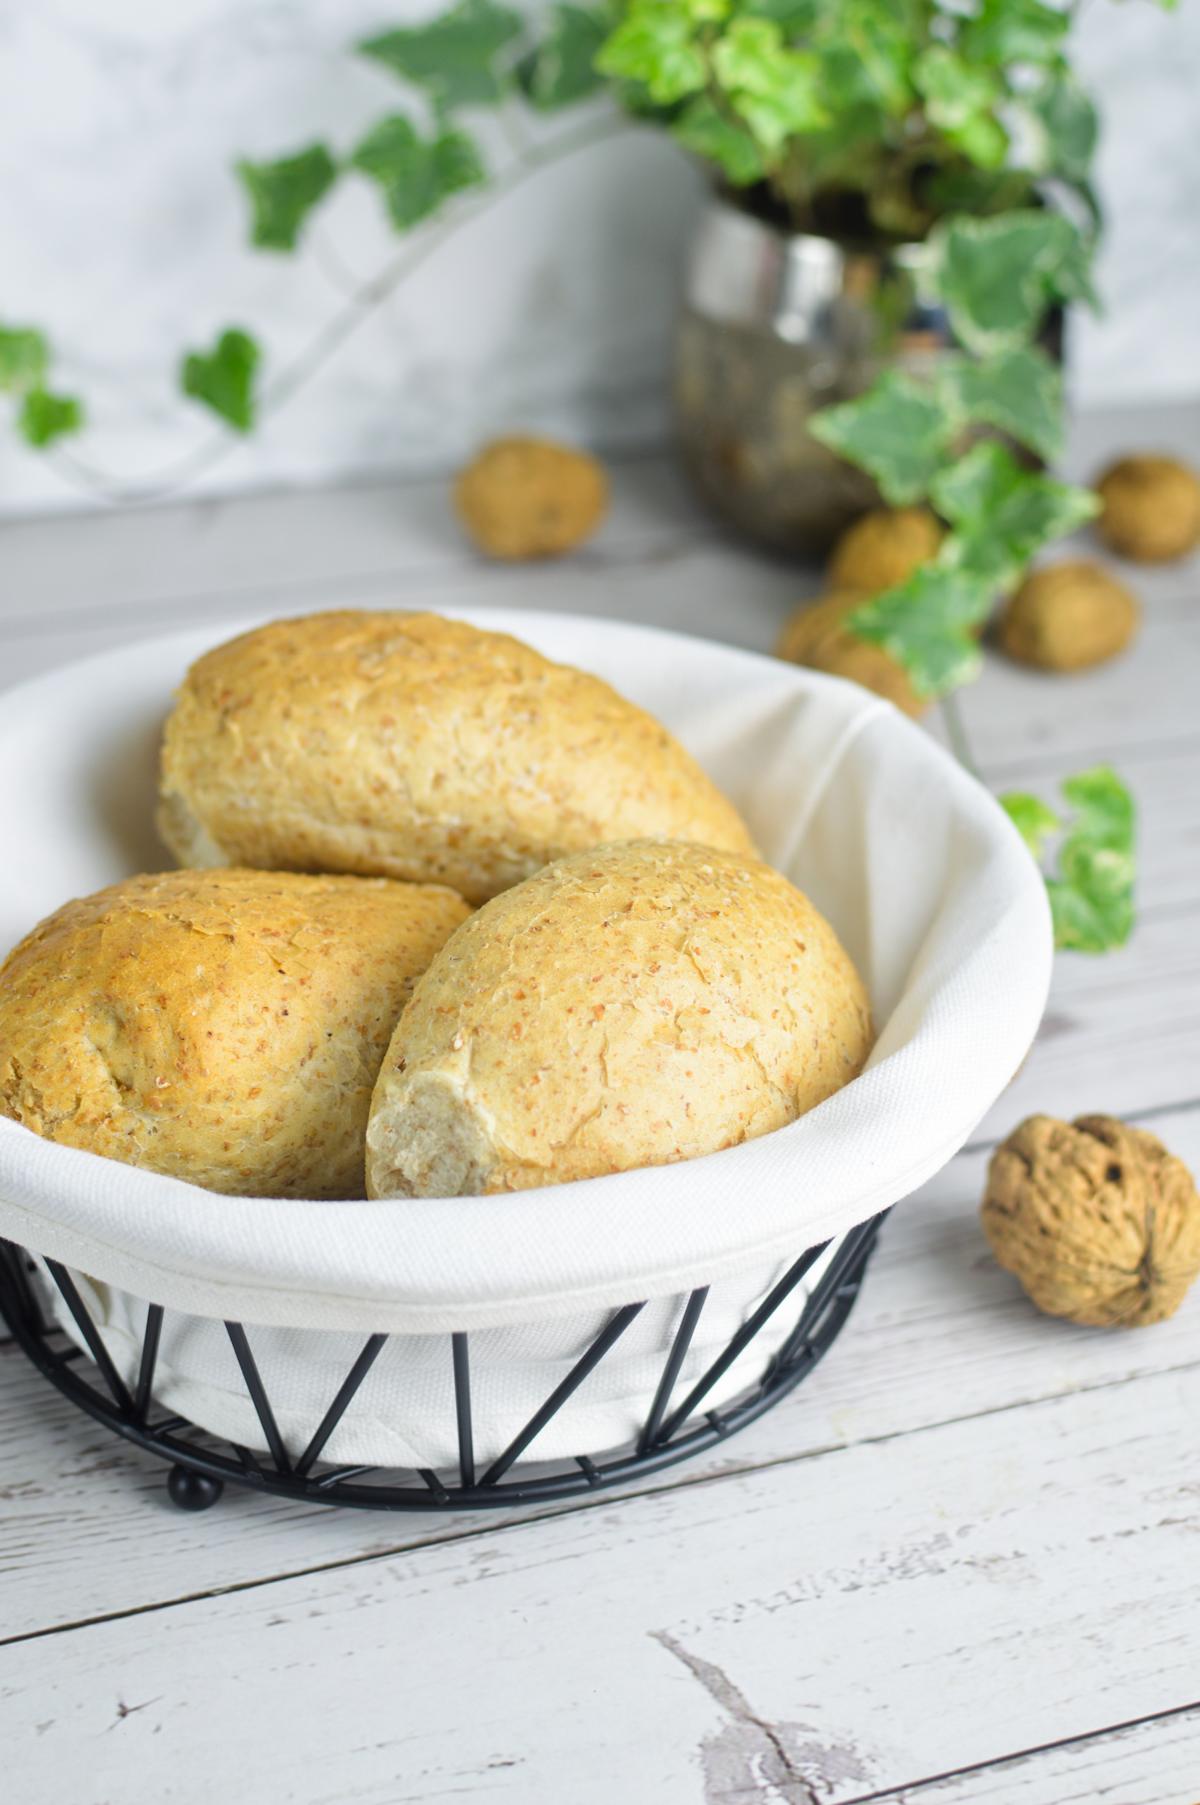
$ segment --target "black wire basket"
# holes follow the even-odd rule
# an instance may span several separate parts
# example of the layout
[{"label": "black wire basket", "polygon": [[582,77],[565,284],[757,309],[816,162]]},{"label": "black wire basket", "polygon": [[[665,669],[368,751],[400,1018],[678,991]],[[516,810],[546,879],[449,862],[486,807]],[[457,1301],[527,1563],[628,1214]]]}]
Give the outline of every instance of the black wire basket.
[{"label": "black wire basket", "polygon": [[[623,1447],[552,1462],[526,1462],[521,1458],[618,1342],[645,1305],[636,1301],[619,1308],[504,1450],[477,1472],[471,1400],[471,1347],[468,1333],[450,1334],[446,1354],[452,1370],[457,1458],[453,1471],[384,1469],[323,1463],[322,1452],[389,1337],[370,1334],[299,1455],[288,1452],[252,1349],[251,1333],[238,1321],[224,1325],[262,1434],[266,1455],[221,1439],[179,1415],[161,1415],[155,1401],[156,1364],[166,1311],[160,1304],[149,1304],[135,1382],[128,1385],[118,1371],[72,1273],[57,1261],[39,1261],[12,1243],[0,1241],[0,1310],[21,1350],[64,1397],[112,1432],[170,1463],[168,1494],[181,1509],[201,1510],[218,1501],[227,1481],[289,1501],[391,1511],[459,1510],[559,1501],[627,1482],[688,1458],[749,1424],[783,1398],[811,1372],[841,1331],[858,1294],[883,1215],[879,1215],[847,1233],[754,1384],[722,1407],[705,1409],[705,1400],[784,1308],[829,1243],[806,1250],[750,1311],[729,1341],[678,1401],[679,1377],[708,1297],[708,1286],[688,1293],[640,1433]],[[40,1273],[47,1274],[75,1326],[82,1346],[48,1317],[38,1293]]]}]

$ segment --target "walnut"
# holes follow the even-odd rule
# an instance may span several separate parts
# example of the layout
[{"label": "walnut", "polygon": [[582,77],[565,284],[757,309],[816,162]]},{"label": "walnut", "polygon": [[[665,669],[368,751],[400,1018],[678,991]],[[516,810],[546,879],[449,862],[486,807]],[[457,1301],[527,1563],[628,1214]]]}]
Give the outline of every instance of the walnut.
[{"label": "walnut", "polygon": [[498,559],[519,560],[558,556],[573,549],[592,534],[607,508],[608,484],[602,465],[587,454],[547,440],[515,436],[496,440],[484,447],[458,477],[454,494],[456,508],[471,538],[487,554]]},{"label": "walnut", "polygon": [[1103,507],[1097,523],[1100,534],[1114,551],[1137,562],[1168,561],[1186,556],[1200,540],[1200,479],[1186,464],[1162,455],[1135,455],[1118,460],[1105,471],[1096,484]]},{"label": "walnut", "polygon": [[905,580],[917,567],[933,558],[943,538],[942,528],[934,516],[923,508],[878,509],[865,514],[842,535],[832,551],[828,571],[830,585],[833,590],[858,590],[865,595],[876,594]]},{"label": "walnut", "polygon": [[1047,1313],[1091,1326],[1141,1326],[1170,1318],[1200,1271],[1200,1199],[1189,1170],[1154,1136],[1105,1116],[1080,1117],[1072,1124],[1042,1115],[1026,1119],[995,1152],[990,1164],[982,1213],[983,1227],[998,1262],[1016,1275],[1035,1304]]},{"label": "walnut", "polygon": [[917,693],[904,667],[883,648],[858,637],[843,624],[847,614],[868,599],[857,592],[834,592],[797,611],[786,624],[776,646],[776,656],[791,662],[853,680],[890,701],[907,714],[916,719],[928,705],[928,699]]},{"label": "walnut", "polygon": [[1139,606],[1128,590],[1099,565],[1086,561],[1069,561],[1036,570],[1028,576],[1004,607],[997,630],[998,642],[1013,659],[1050,670],[1069,671],[1103,662],[1121,651],[1136,632],[1139,620]]}]

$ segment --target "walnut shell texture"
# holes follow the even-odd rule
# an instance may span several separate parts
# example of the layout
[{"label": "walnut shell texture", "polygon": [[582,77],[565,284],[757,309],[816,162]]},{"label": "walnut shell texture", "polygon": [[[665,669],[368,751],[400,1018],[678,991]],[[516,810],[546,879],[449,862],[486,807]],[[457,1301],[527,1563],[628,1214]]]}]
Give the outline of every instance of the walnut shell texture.
[{"label": "walnut shell texture", "polygon": [[1200,1270],[1200,1199],[1188,1168],[1149,1133],[1100,1115],[1081,1117],[1071,1124],[1045,1115],[1027,1118],[1000,1146],[991,1159],[982,1211],[982,1225],[997,1261],[1018,1278],[1033,1302],[1046,1313],[1089,1326],[1145,1326],[1173,1316]]},{"label": "walnut shell texture", "polygon": [[939,549],[944,532],[934,515],[924,508],[873,509],[847,529],[832,550],[827,574],[832,590],[858,590],[865,595],[876,594],[905,580],[914,570],[931,559]]},{"label": "walnut shell texture", "polygon": [[996,632],[1002,649],[1020,662],[1055,671],[1070,671],[1100,664],[1121,652],[1137,631],[1141,612],[1133,594],[1098,564],[1083,560],[1065,562],[1032,571],[1006,604]]},{"label": "walnut shell texture", "polygon": [[565,555],[592,535],[607,509],[608,484],[603,468],[593,457],[567,446],[531,437],[512,436],[495,440],[483,448],[458,477],[453,494],[457,511],[470,537],[485,554],[500,560],[521,561]]},{"label": "walnut shell texture", "polygon": [[1096,484],[1103,507],[1097,523],[1102,538],[1117,553],[1136,562],[1167,562],[1186,556],[1200,541],[1200,478],[1188,465],[1168,456],[1147,454],[1124,457],[1107,468]]},{"label": "walnut shell texture", "polygon": [[860,638],[844,625],[846,616],[867,598],[856,592],[836,592],[798,610],[786,624],[775,648],[778,658],[854,681],[895,704],[901,711],[914,719],[921,715],[930,702],[916,691],[904,667],[882,647]]}]

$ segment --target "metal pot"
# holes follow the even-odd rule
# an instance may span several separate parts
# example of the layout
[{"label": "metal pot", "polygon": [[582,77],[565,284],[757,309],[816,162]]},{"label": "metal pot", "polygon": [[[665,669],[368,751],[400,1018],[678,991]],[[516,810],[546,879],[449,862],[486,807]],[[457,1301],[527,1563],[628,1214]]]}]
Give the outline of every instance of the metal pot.
[{"label": "metal pot", "polygon": [[732,524],[769,548],[811,554],[823,552],[850,522],[880,498],[870,479],[823,447],[810,433],[808,421],[816,410],[861,393],[887,362],[925,369],[952,343],[944,314],[933,293],[927,245],[851,246],[820,236],[787,233],[714,194],[701,219],[690,259],[676,350],[675,409],[683,461],[706,500]]}]

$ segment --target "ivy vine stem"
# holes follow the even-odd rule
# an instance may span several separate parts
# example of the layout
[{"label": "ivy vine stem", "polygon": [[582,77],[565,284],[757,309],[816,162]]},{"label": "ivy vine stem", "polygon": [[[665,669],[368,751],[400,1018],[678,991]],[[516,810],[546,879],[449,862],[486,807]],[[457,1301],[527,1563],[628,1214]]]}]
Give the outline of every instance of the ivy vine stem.
[{"label": "ivy vine stem", "polygon": [[[404,281],[429,261],[450,237],[489,212],[538,173],[591,147],[638,129],[620,116],[605,116],[543,144],[532,145],[496,176],[484,193],[450,208],[443,219],[429,227],[417,243],[407,243],[372,277],[361,283],[294,359],[264,384],[258,407],[260,421],[281,412]],[[62,445],[50,454],[57,471],[75,486],[108,503],[132,505],[163,501],[176,495],[229,457],[244,441],[233,432],[220,431],[177,461],[150,475],[130,481],[115,480]]]}]

